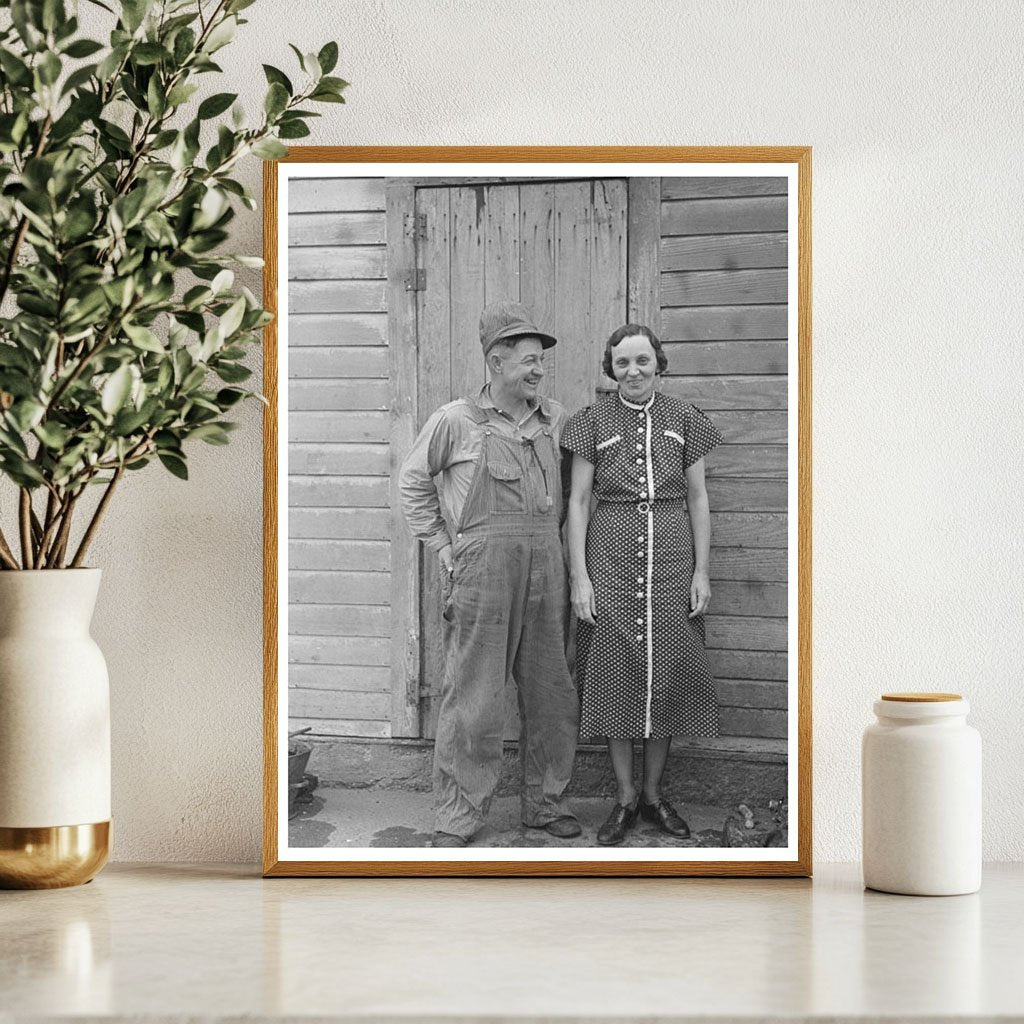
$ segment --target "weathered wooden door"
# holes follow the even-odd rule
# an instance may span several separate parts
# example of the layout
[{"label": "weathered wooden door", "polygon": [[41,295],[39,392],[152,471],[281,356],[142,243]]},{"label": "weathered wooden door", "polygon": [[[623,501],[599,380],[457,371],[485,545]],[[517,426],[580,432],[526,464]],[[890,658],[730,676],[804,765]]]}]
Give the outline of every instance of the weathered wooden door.
[{"label": "weathered wooden door", "polygon": [[[416,273],[409,283],[417,289],[417,406],[418,427],[438,407],[456,397],[477,392],[487,379],[479,338],[479,316],[484,304],[502,299],[520,300],[531,310],[539,327],[554,334],[559,344],[546,352],[544,392],[573,411],[593,401],[601,376],[601,357],[608,334],[627,320],[629,188],[625,178],[420,186],[415,189]],[[434,736],[443,659],[435,555],[421,556],[420,589],[420,728],[423,736]],[[518,719],[513,688],[506,687],[507,738],[518,737]]]}]

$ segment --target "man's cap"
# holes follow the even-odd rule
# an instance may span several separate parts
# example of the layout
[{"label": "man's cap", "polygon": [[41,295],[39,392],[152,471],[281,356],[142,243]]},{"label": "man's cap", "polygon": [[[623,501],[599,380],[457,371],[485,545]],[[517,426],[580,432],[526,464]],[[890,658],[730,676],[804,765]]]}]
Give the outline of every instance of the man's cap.
[{"label": "man's cap", "polygon": [[480,339],[485,357],[495,343],[524,336],[535,336],[540,340],[544,350],[553,347],[556,343],[555,337],[538,329],[529,310],[522,304],[506,300],[487,305],[482,312],[480,320]]}]

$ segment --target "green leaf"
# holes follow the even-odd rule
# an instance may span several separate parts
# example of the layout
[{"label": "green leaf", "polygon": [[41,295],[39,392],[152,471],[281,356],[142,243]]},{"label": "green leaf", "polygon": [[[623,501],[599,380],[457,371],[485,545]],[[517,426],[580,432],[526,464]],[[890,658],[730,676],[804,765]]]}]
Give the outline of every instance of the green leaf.
[{"label": "green leaf", "polygon": [[310,130],[302,121],[292,121],[280,125],[278,129],[278,137],[281,139],[296,139],[306,137],[310,135]]},{"label": "green leaf", "polygon": [[101,407],[108,415],[112,415],[118,411],[126,400],[131,390],[132,382],[132,374],[129,365],[123,365],[111,374],[103,387],[101,395]]},{"label": "green leaf", "polygon": [[123,324],[123,330],[133,342],[137,348],[147,352],[163,354],[166,350],[159,338],[147,327],[137,324]]},{"label": "green leaf", "polygon": [[180,392],[187,395],[190,392],[201,386],[205,380],[206,370],[204,366],[195,366],[184,378],[179,387]]},{"label": "green leaf", "polygon": [[236,404],[250,393],[238,389],[230,388],[226,388],[219,391],[215,397],[216,402],[221,409],[225,410]]},{"label": "green leaf", "polygon": [[164,115],[167,105],[167,98],[157,74],[153,74],[150,79],[147,89],[147,109],[154,119],[160,119]]},{"label": "green leaf", "polygon": [[317,89],[309,98],[317,102],[324,103],[331,103],[344,104],[346,101],[342,96],[333,92],[321,89]]},{"label": "green leaf", "polygon": [[70,431],[62,426],[51,421],[37,423],[33,431],[36,437],[48,448],[55,451],[62,450],[70,436]]},{"label": "green leaf", "polygon": [[270,85],[264,101],[264,108],[269,118],[273,119],[285,109],[289,101],[290,97],[288,90],[283,87],[280,83],[275,82]]},{"label": "green leaf", "polygon": [[[206,301],[212,297],[212,292],[208,287],[201,285],[196,285],[186,291],[182,299],[182,304],[189,310],[196,310]],[[186,322],[184,317],[179,317],[184,322]]]},{"label": "green leaf", "polygon": [[229,16],[215,26],[206,39],[202,48],[204,53],[211,54],[231,42],[236,34],[237,22],[233,16]]},{"label": "green leaf", "polygon": [[31,399],[26,398],[15,402],[8,411],[7,415],[16,426],[20,433],[26,433],[38,425],[46,411],[45,406]]},{"label": "green leaf", "polygon": [[183,480],[188,480],[188,473],[186,464],[184,459],[170,454],[161,452],[158,455],[159,460],[173,475]]},{"label": "green leaf", "polygon": [[197,439],[202,440],[211,445],[223,446],[229,444],[229,437],[227,432],[220,424],[212,423],[208,423],[202,425],[191,431],[188,435],[189,439]]},{"label": "green leaf", "polygon": [[126,44],[122,44],[114,47],[108,55],[101,61],[97,67],[96,75],[102,82],[112,78],[126,56],[128,48]]},{"label": "green leaf", "polygon": [[175,64],[179,66],[184,64],[194,49],[196,40],[195,34],[191,29],[185,28],[174,37],[173,50]]},{"label": "green leaf", "polygon": [[0,67],[12,86],[26,86],[32,83],[32,75],[29,67],[12,52],[5,47],[0,47]]},{"label": "green leaf", "polygon": [[327,89],[339,93],[348,87],[350,83],[337,77],[326,76],[320,80],[319,89]]},{"label": "green leaf", "polygon": [[338,43],[332,41],[324,45],[319,52],[318,57],[318,61],[321,69],[324,75],[329,75],[334,69],[337,64],[339,53]]},{"label": "green leaf", "polygon": [[166,129],[156,134],[150,145],[151,152],[160,150],[165,148],[173,143],[177,137],[178,133],[172,129]]},{"label": "green leaf", "polygon": [[18,485],[31,489],[45,482],[44,476],[34,464],[26,459],[21,459],[10,452],[5,452],[3,461],[0,465],[5,473]]},{"label": "green leaf", "polygon": [[218,93],[203,100],[198,109],[198,116],[200,120],[206,120],[217,116],[226,111],[237,98],[237,94],[231,93]]},{"label": "green leaf", "polygon": [[222,269],[212,279],[210,287],[213,293],[217,295],[231,288],[234,280],[234,273],[229,269]]},{"label": "green leaf", "polygon": [[233,363],[219,363],[214,369],[217,375],[226,383],[239,383],[249,378],[253,372],[241,364]]},{"label": "green leaf", "polygon": [[122,409],[116,416],[112,426],[112,430],[115,436],[122,437],[129,436],[135,433],[148,422],[155,408],[155,403],[147,402],[143,408],[139,410]]},{"label": "green leaf", "polygon": [[77,59],[86,58],[104,49],[104,45],[96,41],[88,39],[80,39],[73,42],[63,51],[66,56]]},{"label": "green leaf", "polygon": [[27,49],[31,52],[38,52],[46,46],[46,41],[38,17],[41,12],[41,5],[22,1],[10,4],[10,16],[21,39]]},{"label": "green leaf", "polygon": [[221,317],[218,326],[218,333],[221,339],[225,340],[237,331],[241,324],[242,318],[246,310],[246,302],[244,297],[239,297]]},{"label": "green leaf", "polygon": [[276,140],[269,138],[265,138],[258,141],[252,148],[252,154],[265,160],[278,160],[288,155],[288,148]]},{"label": "green leaf", "polygon": [[199,88],[198,84],[190,83],[182,83],[173,88],[167,95],[167,104],[171,107],[176,107],[186,102],[197,92]]},{"label": "green leaf", "polygon": [[69,75],[64,84],[61,91],[62,97],[80,88],[90,80],[96,73],[96,65],[91,64],[78,69],[70,75]]},{"label": "green leaf", "polygon": [[309,53],[300,56],[300,63],[303,69],[312,81],[319,81],[322,75],[322,70],[319,64],[317,55],[313,53]]},{"label": "green leaf", "polygon": [[280,84],[285,88],[290,96],[294,95],[294,89],[290,80],[284,73],[275,67],[265,64],[264,63],[263,67],[267,80],[269,84]]},{"label": "green leaf", "polygon": [[152,0],[122,0],[122,20],[128,32],[132,34],[141,26]]},{"label": "green leaf", "polygon": [[165,61],[171,62],[172,56],[161,44],[150,42],[143,42],[134,47],[131,51],[131,58],[136,65],[143,66],[155,65]]},{"label": "green leaf", "polygon": [[60,77],[62,66],[59,56],[55,53],[51,51],[45,54],[37,66],[38,73],[43,84],[48,86],[56,83]]}]

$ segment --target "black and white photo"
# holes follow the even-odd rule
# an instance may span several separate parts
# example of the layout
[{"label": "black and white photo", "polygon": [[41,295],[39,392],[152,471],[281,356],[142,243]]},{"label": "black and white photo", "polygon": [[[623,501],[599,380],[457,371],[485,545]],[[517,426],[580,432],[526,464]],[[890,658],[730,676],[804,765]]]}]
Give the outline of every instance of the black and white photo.
[{"label": "black and white photo", "polygon": [[809,667],[799,655],[809,639],[809,483],[809,408],[809,222],[806,150],[752,151],[658,151],[657,162],[549,159],[456,163],[440,149],[434,162],[318,152],[306,161],[299,147],[267,177],[275,196],[277,319],[266,357],[276,371],[267,532],[278,650],[268,655],[268,749],[276,763],[268,794],[267,873],[807,874],[810,825],[800,816],[809,795]]}]

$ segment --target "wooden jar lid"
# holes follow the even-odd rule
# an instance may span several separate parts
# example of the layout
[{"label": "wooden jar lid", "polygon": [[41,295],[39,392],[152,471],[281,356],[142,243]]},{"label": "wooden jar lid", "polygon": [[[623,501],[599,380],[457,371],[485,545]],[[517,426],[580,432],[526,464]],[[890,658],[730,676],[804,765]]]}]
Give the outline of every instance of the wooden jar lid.
[{"label": "wooden jar lid", "polygon": [[920,703],[958,701],[963,699],[961,695],[952,693],[932,692],[909,692],[907,693],[889,693],[881,695],[881,700],[886,701]]}]

